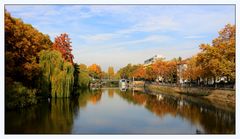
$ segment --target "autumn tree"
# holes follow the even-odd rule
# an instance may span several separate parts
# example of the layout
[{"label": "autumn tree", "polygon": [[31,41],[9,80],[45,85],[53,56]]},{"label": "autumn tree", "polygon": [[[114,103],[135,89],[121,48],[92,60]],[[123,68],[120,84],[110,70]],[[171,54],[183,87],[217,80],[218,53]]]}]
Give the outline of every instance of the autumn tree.
[{"label": "autumn tree", "polygon": [[174,60],[167,61],[166,68],[167,66],[167,71],[165,77],[169,80],[167,81],[171,81],[169,82],[172,83],[176,82],[177,76],[177,63],[176,59],[172,59]]},{"label": "autumn tree", "polygon": [[197,56],[192,56],[194,57],[189,58],[186,63],[187,65],[186,69],[183,71],[182,76],[183,74],[183,79],[187,80],[191,82],[192,81],[197,80],[198,84],[200,83],[200,78],[203,77],[203,71],[201,66],[199,64],[198,66]]},{"label": "autumn tree", "polygon": [[93,64],[89,66],[88,69],[91,77],[98,79],[101,79],[102,77],[102,71],[100,66],[96,64]]},{"label": "autumn tree", "polygon": [[168,71],[167,67],[167,63],[166,62],[162,60],[159,60],[157,61],[151,65],[152,68],[154,73],[156,76],[156,78],[161,77],[163,79],[166,77],[167,69]]},{"label": "autumn tree", "polygon": [[110,66],[109,68],[108,66],[108,79],[113,79],[114,75],[114,68]]},{"label": "autumn tree", "polygon": [[56,37],[54,42],[53,45],[53,49],[57,50],[57,51],[61,52],[62,56],[64,59],[65,60],[72,63],[73,65],[73,59],[74,57],[71,52],[72,50],[71,42],[69,36],[68,38],[68,34],[64,33],[65,34],[61,34],[61,35]]},{"label": "autumn tree", "polygon": [[145,75],[145,79],[151,81],[155,80],[157,78],[156,74],[155,74],[153,69],[152,66],[148,66],[145,68],[146,74]]},{"label": "autumn tree", "polygon": [[222,76],[226,76],[231,80],[235,80],[235,63],[236,39],[236,27],[235,25],[227,24],[223,29],[219,31],[219,36],[215,39],[214,39],[212,43],[213,47],[215,47],[219,50],[219,54],[222,56],[221,59],[221,68],[222,72],[221,74]]},{"label": "autumn tree", "polygon": [[130,79],[131,78],[131,74],[132,66],[133,65],[129,64],[128,65],[120,69],[119,70],[117,73],[120,77],[121,78]]},{"label": "autumn tree", "polygon": [[224,29],[223,29],[219,32],[219,36],[215,39],[213,40],[212,45],[210,44],[201,44],[200,46],[201,52],[199,53],[197,58],[199,63],[205,72],[203,73],[203,77],[209,79],[213,78],[215,83],[217,77],[222,77],[226,76],[230,82],[235,82],[235,31],[235,25],[231,25],[230,24],[226,25]]},{"label": "autumn tree", "polygon": [[146,75],[146,71],[143,65],[137,65],[135,69],[133,71],[132,75],[135,79],[136,78],[144,79]]},{"label": "autumn tree", "polygon": [[39,60],[39,53],[41,50],[45,50],[50,48],[52,44],[52,43],[48,35],[46,35],[40,32],[29,24],[24,23],[21,19],[18,19],[13,17],[5,10],[5,54],[6,66],[5,64],[6,72],[6,78],[10,79],[10,78],[15,81],[21,82],[26,86],[31,88],[36,86],[36,81],[40,73]]}]

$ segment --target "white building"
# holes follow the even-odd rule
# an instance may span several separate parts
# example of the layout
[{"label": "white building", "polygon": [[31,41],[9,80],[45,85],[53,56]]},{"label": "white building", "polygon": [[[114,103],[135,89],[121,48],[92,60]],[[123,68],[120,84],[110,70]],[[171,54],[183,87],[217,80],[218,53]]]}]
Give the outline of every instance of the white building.
[{"label": "white building", "polygon": [[163,59],[161,58],[165,58],[164,57],[160,55],[156,55],[144,61],[144,66],[147,66],[152,64],[158,60]]}]

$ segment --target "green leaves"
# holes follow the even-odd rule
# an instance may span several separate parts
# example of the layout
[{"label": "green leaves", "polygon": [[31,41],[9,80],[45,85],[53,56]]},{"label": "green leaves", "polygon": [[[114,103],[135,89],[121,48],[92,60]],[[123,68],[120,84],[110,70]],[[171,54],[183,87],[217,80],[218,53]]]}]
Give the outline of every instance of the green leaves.
[{"label": "green leaves", "polygon": [[46,89],[51,92],[51,96],[54,97],[70,97],[71,93],[73,90],[74,78],[73,73],[74,75],[74,69],[73,65],[69,62],[64,61],[60,52],[53,50],[49,50],[45,51],[42,51],[40,54],[40,66],[42,70],[43,74],[42,75],[42,84],[43,90],[47,90]]}]

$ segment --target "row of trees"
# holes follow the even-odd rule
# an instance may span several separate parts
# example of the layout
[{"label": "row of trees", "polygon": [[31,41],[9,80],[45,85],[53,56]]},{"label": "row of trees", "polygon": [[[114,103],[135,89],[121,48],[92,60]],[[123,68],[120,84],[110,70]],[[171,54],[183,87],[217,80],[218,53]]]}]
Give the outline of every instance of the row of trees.
[{"label": "row of trees", "polygon": [[199,46],[201,51],[196,55],[190,58],[187,62],[187,67],[183,72],[183,78],[190,81],[194,80],[198,82],[199,83],[200,81],[208,83],[208,80],[212,80],[216,85],[216,80],[221,78],[225,78],[225,80],[224,81],[228,83],[233,84],[235,83],[235,56],[236,38],[235,25],[233,25],[227,24],[223,29],[219,31],[219,36],[212,41],[212,44],[202,44]]},{"label": "row of trees", "polygon": [[74,81],[74,75],[73,56],[71,53],[72,49],[70,39],[66,33],[60,35],[56,37],[54,42],[51,41],[48,35],[43,34],[29,24],[25,24],[21,19],[14,18],[5,10],[5,72],[6,94],[6,104],[7,108],[22,107],[32,104],[36,103],[37,96],[65,97],[69,97],[73,89]]},{"label": "row of trees", "polygon": [[179,60],[180,59],[173,59],[168,61],[164,59],[160,59],[158,60],[154,63],[150,65],[146,66],[142,65],[143,64],[133,65],[129,64],[126,66],[120,69],[117,74],[118,74],[119,78],[131,79],[134,78],[138,80],[138,79],[142,79],[150,81],[159,80],[159,81],[171,83],[176,82],[177,78],[177,64]]},{"label": "row of trees", "polygon": [[201,82],[207,84],[209,80],[216,82],[216,79],[222,78],[226,78],[227,82],[233,84],[235,83],[235,25],[227,24],[225,28],[219,31],[219,36],[212,41],[212,44],[202,44],[198,47],[200,47],[200,52],[192,57],[184,60],[183,61],[181,57],[170,60],[160,59],[150,65],[146,66],[142,65],[143,64],[133,65],[129,64],[118,71],[117,74],[119,78],[123,78],[130,79],[135,78],[147,80],[152,80],[150,81],[156,80],[167,83],[179,83],[178,81],[181,79],[191,83],[191,82],[195,82],[199,83]]}]

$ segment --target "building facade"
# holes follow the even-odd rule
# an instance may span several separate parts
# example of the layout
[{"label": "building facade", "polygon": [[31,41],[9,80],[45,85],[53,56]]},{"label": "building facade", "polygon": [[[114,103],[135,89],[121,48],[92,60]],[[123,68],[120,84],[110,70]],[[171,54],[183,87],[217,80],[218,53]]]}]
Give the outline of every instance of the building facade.
[{"label": "building facade", "polygon": [[154,56],[144,61],[144,66],[147,66],[152,64],[158,60],[162,59],[164,57],[160,55],[154,55]]}]

